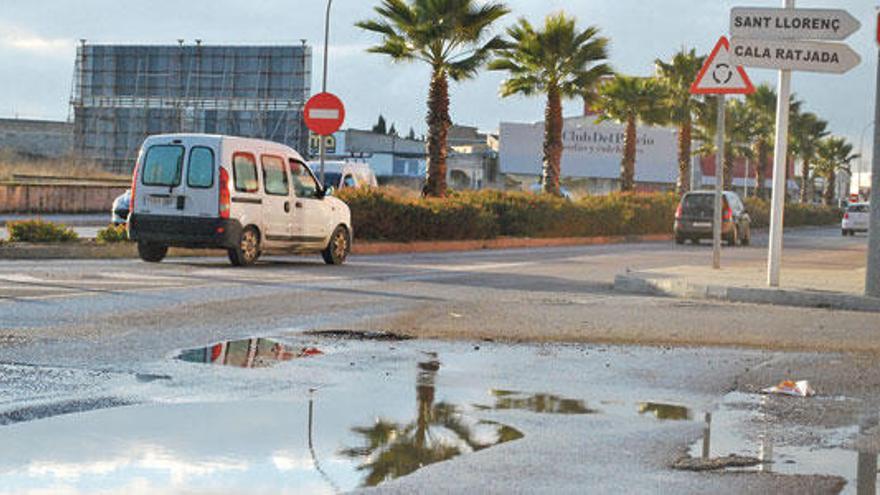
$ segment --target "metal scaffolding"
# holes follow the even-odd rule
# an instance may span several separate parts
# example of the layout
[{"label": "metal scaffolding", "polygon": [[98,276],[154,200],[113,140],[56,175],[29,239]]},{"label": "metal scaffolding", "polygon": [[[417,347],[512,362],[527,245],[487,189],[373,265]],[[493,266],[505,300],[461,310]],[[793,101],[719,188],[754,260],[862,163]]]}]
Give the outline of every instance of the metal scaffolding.
[{"label": "metal scaffolding", "polygon": [[178,46],[95,45],[82,42],[77,51],[71,105],[74,122],[74,147],[79,160],[98,163],[111,171],[130,174],[140,145],[147,136],[162,133],[191,132],[233,135],[265,139],[284,143],[300,150],[307,149],[308,134],[303,121],[303,107],[310,93],[311,69],[311,48],[304,44],[296,46],[229,46],[183,45],[182,40]]}]

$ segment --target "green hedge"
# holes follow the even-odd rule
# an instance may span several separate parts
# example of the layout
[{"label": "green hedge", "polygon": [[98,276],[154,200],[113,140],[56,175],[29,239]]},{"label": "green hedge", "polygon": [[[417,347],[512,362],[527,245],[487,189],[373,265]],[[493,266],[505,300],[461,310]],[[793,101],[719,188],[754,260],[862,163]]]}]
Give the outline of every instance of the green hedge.
[{"label": "green hedge", "polygon": [[406,199],[380,189],[340,190],[339,197],[351,207],[355,234],[358,239],[392,241],[486,239],[500,236],[523,237],[581,237],[661,233],[671,232],[677,199],[672,194],[619,194],[589,197],[576,201],[535,194],[489,191],[456,193],[445,199]]},{"label": "green hedge", "polygon": [[7,228],[10,242],[50,243],[59,242],[70,242],[78,239],[78,235],[71,229],[63,225],[37,219],[35,220],[28,220],[11,222],[7,223]]},{"label": "green hedge", "polygon": [[[828,225],[840,222],[843,213],[838,207],[815,205],[804,205],[797,203],[787,203],[785,207],[785,227],[808,226],[817,226]],[[770,202],[754,198],[748,198],[744,202],[751,219],[753,227],[758,228],[768,227],[770,222]]]},{"label": "green hedge", "polygon": [[99,244],[113,244],[129,241],[127,229],[125,225],[110,225],[105,228],[98,231],[96,241]]}]

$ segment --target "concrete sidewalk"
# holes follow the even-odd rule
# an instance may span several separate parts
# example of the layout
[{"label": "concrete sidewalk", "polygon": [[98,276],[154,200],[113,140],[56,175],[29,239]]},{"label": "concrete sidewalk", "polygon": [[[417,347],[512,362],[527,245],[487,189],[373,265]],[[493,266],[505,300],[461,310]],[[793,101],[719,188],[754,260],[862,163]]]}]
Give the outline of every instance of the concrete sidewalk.
[{"label": "concrete sidewalk", "polygon": [[840,263],[838,259],[831,260],[830,266],[820,268],[806,267],[801,264],[783,265],[781,288],[768,288],[766,281],[766,266],[762,263],[737,264],[718,270],[703,266],[679,266],[624,273],[616,276],[614,286],[616,291],[630,293],[660,295],[686,299],[711,299],[731,302],[821,308],[857,311],[880,312],[880,299],[863,297],[865,274],[864,262],[859,266],[849,257],[848,262]]}]

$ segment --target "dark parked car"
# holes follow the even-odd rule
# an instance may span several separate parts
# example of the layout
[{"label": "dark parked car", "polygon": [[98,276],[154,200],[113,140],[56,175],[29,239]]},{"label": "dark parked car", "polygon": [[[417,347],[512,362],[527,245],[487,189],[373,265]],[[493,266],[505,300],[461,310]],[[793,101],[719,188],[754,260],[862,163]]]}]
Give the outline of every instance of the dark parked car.
[{"label": "dark parked car", "polygon": [[[676,211],[674,228],[676,244],[682,244],[689,239],[696,245],[700,239],[711,239],[713,235],[714,191],[695,191],[684,194]],[[730,246],[750,244],[751,237],[750,226],[750,218],[742,202],[736,193],[725,190],[723,194],[722,209],[722,239]]]}]

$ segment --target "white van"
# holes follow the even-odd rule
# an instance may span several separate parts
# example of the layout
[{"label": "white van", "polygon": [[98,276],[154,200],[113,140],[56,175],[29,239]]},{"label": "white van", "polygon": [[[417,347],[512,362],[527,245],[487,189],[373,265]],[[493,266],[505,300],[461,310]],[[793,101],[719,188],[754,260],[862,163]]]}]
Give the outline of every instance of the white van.
[{"label": "white van", "polygon": [[331,196],[333,189],[323,189],[299,153],[284,145],[261,140],[214,135],[190,134],[154,135],[146,139],[139,154],[132,181],[131,210],[128,226],[131,239],[137,241],[140,258],[148,262],[160,262],[170,247],[227,249],[232,265],[241,266],[253,264],[264,250],[291,252],[320,252],[327,264],[342,264],[350,252],[352,240],[350,210],[344,202]]},{"label": "white van", "polygon": [[[324,173],[324,184],[339,190],[349,188],[378,187],[378,182],[376,176],[369,164],[361,162],[330,161],[325,162]],[[320,180],[320,162],[309,162],[310,166]]]}]

